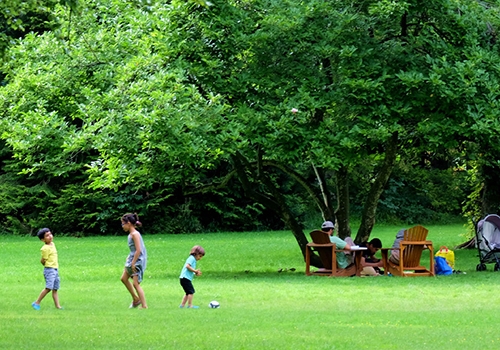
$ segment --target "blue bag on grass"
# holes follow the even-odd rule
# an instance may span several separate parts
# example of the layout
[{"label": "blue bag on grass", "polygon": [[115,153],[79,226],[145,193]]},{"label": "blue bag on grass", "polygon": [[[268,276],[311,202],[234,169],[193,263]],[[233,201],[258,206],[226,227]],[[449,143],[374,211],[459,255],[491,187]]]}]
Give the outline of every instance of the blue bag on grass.
[{"label": "blue bag on grass", "polygon": [[435,257],[435,274],[438,275],[450,275],[454,272],[453,271],[451,267],[447,262],[445,258],[440,256],[436,256],[438,257]]}]

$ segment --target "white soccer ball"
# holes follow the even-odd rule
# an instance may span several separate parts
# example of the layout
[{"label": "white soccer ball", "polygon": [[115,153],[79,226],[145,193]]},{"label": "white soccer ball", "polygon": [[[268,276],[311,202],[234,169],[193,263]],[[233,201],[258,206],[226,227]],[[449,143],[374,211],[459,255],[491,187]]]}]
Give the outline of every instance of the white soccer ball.
[{"label": "white soccer ball", "polygon": [[218,308],[220,307],[220,303],[216,301],[212,301],[209,303],[209,307],[212,308]]}]

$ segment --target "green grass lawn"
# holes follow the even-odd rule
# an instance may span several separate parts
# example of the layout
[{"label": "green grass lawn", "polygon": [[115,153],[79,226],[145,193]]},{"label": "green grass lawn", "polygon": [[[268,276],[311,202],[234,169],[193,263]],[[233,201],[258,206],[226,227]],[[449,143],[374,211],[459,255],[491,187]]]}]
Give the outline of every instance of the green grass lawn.
[{"label": "green grass lawn", "polygon": [[[41,311],[34,311],[30,306],[44,286],[39,253],[41,242],[36,238],[0,236],[0,249],[4,263],[2,283],[0,287],[0,349],[129,349],[466,349],[499,349],[500,343],[497,321],[500,298],[500,273],[493,272],[493,266],[488,264],[488,271],[476,273],[475,268],[479,261],[476,250],[456,251],[456,268],[468,274],[427,278],[374,277],[362,278],[334,278],[304,275],[305,265],[291,232],[189,234],[144,236],[149,258],[143,285],[150,309],[146,310],[128,309],[131,300],[120,280],[124,262],[128,252],[126,237],[71,238],[55,236],[54,241],[58,247],[61,281],[60,300],[65,310],[55,310],[50,294],[44,299]],[[201,305],[199,310],[178,309],[183,293],[178,281],[180,270],[194,244],[201,244],[208,253],[198,264],[204,275],[195,278],[194,305]],[[460,225],[429,226],[429,237],[437,249],[441,245],[452,247],[464,241],[465,228]],[[385,246],[390,246],[400,226],[377,226],[371,236],[381,238]],[[221,302],[221,309],[209,309],[208,304],[212,299]],[[292,267],[295,271],[277,272]]]}]

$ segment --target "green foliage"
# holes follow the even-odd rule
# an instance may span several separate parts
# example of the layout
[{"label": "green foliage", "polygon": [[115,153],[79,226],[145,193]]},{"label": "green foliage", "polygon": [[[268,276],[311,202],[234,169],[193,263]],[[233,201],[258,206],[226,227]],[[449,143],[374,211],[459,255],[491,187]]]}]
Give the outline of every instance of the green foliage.
[{"label": "green foliage", "polygon": [[[351,186],[360,190],[352,196],[361,209],[383,164],[388,140],[398,135],[398,162],[409,164],[409,170],[397,174],[382,202],[381,217],[406,219],[431,217],[438,211],[457,213],[460,199],[467,195],[458,172],[416,166],[418,155],[428,152],[478,158],[484,164],[496,161],[499,142],[499,59],[495,30],[500,24],[497,7],[468,1],[410,1],[326,2],[318,0],[297,1],[142,1],[92,0],[77,8],[77,19],[69,17],[77,2],[64,2],[67,7],[44,3],[67,31],[64,35],[59,32],[30,33],[9,49],[3,69],[6,86],[0,87],[1,135],[7,149],[5,160],[13,158],[14,164],[3,167],[8,197],[18,200],[2,202],[3,222],[28,220],[29,227],[54,220],[65,231],[114,233],[113,222],[124,211],[135,211],[147,217],[158,217],[155,230],[196,231],[221,225],[260,227],[264,222],[276,228],[276,220],[268,219],[272,205],[263,205],[282,194],[290,216],[301,220],[317,210],[307,203],[301,188],[278,170],[261,164],[270,160],[297,171],[319,193],[310,164],[333,173],[342,166],[352,172]],[[26,196],[29,188],[38,198],[29,213],[23,212],[34,199]],[[248,200],[248,188],[254,189],[263,201]],[[422,198],[415,207],[406,202],[414,198]],[[242,165],[234,165],[237,155]]]},{"label": "green foliage", "polygon": [[22,38],[31,32],[39,34],[59,28],[60,20],[54,12],[58,4],[65,5],[74,10],[78,8],[78,0],[5,0],[0,3],[0,57],[2,57],[9,46],[16,40]]}]

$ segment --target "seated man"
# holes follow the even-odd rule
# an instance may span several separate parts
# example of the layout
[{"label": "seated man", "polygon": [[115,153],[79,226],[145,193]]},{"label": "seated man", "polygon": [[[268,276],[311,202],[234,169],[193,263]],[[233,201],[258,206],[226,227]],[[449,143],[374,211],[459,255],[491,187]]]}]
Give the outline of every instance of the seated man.
[{"label": "seated man", "polygon": [[[340,238],[334,234],[334,224],[330,221],[325,221],[322,225],[322,230],[330,236],[330,241],[336,245],[336,249],[341,250],[345,250],[350,251],[351,247],[348,243]],[[352,264],[351,256],[346,254],[345,252],[336,252],[336,256],[338,267],[344,269],[348,267]]]},{"label": "seated man", "polygon": [[383,261],[375,257],[375,255],[382,246],[381,239],[375,238],[368,242],[364,242],[360,244],[360,247],[364,247],[368,249],[362,251],[361,264],[363,268],[362,275],[372,275],[376,276],[384,273],[380,269],[380,267],[383,267]]},{"label": "seated man", "polygon": [[[392,248],[400,248],[400,242],[403,240],[406,229],[401,229],[397,234],[394,242]],[[399,263],[400,252],[399,249],[393,249],[395,250],[391,250],[391,253],[389,259],[392,263],[396,264],[400,264]]]}]

